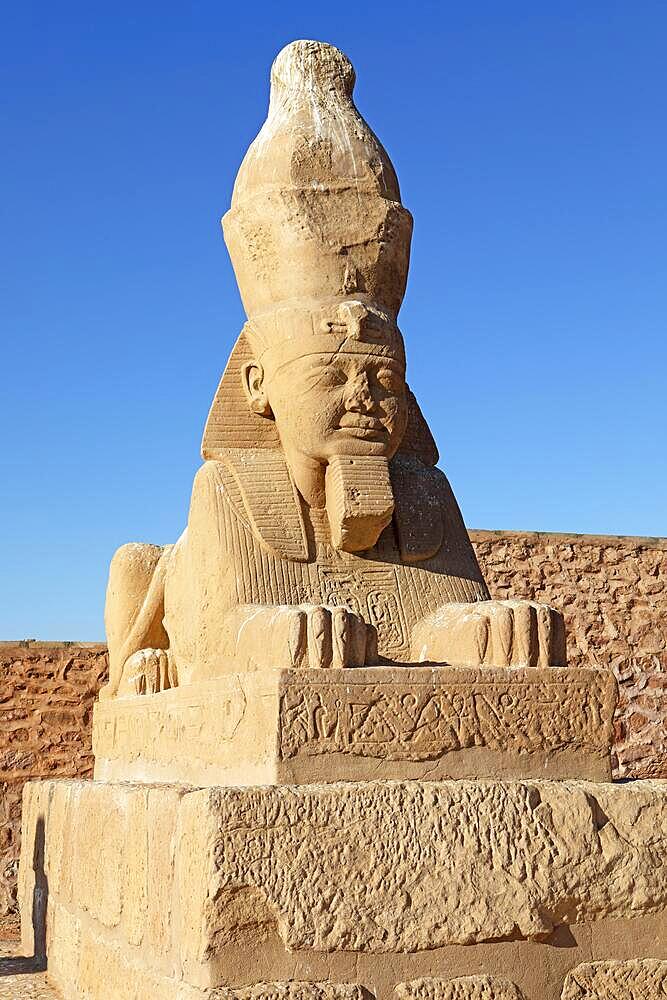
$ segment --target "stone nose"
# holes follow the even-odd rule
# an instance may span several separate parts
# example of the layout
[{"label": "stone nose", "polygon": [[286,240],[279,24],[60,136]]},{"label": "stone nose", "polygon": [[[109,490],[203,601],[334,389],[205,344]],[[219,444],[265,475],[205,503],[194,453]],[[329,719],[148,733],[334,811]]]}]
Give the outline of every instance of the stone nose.
[{"label": "stone nose", "polygon": [[366,372],[362,371],[348,381],[346,389],[345,402],[347,410],[354,412],[367,413],[372,411],[374,407],[374,400],[372,395],[368,378]]}]

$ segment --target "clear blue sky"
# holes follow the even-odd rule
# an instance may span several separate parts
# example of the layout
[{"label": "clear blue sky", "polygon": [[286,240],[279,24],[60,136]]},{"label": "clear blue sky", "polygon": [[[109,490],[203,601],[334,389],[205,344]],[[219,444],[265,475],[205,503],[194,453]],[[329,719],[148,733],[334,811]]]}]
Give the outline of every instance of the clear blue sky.
[{"label": "clear blue sky", "polygon": [[582,0],[432,3],[196,2],[32,3],[5,3],[0,44],[2,227],[0,272],[2,487],[0,498],[0,638],[101,639],[107,562],[118,545],[129,540],[173,541],[184,526],[203,424],[218,378],[244,317],[219,226],[242,155],[266,116],[269,64],[283,44],[300,37],[328,40],[345,50],[357,68],[356,103],[389,150],[415,223],[411,276],[401,318],[408,349],[410,381],[436,434],[442,459],[470,527],[667,535],[665,419],[667,287],[667,5],[661,0]]}]

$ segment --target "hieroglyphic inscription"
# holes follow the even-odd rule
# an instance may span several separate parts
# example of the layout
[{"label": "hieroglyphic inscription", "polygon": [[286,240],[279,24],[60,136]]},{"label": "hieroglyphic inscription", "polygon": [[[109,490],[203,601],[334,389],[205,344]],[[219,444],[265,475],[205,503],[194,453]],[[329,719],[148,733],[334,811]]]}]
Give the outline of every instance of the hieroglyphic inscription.
[{"label": "hieroglyphic inscription", "polygon": [[578,966],[567,976],[562,995],[562,1000],[663,1000],[667,995],[667,961],[647,959],[598,962]]},{"label": "hieroglyphic inscription", "polygon": [[609,751],[616,688],[612,676],[603,671],[579,670],[488,668],[475,669],[446,667],[431,671],[425,668],[406,670],[404,683],[393,674],[392,683],[371,682],[372,671],[365,670],[363,682],[337,682],[332,674],[325,677],[294,674],[282,685],[280,708],[280,747],[283,760],[302,754],[341,752],[399,760],[428,760],[447,752],[479,747],[524,753],[561,748]]},{"label": "hieroglyphic inscription", "polygon": [[351,567],[333,568],[321,566],[319,570],[322,599],[325,604],[347,607],[375,627],[378,634],[378,645],[388,657],[406,647],[407,635],[396,575],[394,569],[366,568],[362,571]]},{"label": "hieroglyphic inscription", "polygon": [[237,678],[230,678],[229,682],[216,685],[213,701],[202,696],[201,689],[181,688],[140,699],[132,698],[101,702],[96,705],[93,733],[94,752],[99,758],[131,757],[133,753],[160,759],[167,750],[170,756],[176,756],[180,747],[196,746],[198,755],[215,758],[220,741],[231,739],[245,711],[246,698]]},{"label": "hieroglyphic inscription", "polygon": [[215,992],[216,1000],[362,1000],[367,995],[362,987],[352,984],[340,984],[328,982],[313,983],[299,982],[276,982],[274,983],[259,983],[255,985],[240,988],[218,987]]},{"label": "hieroglyphic inscription", "polygon": [[400,984],[395,989],[397,1000],[524,1000],[523,994],[513,982],[504,979],[483,975],[481,976],[460,977],[449,980],[444,980],[425,978]]},{"label": "hieroglyphic inscription", "polygon": [[259,890],[288,950],[398,953],[508,938],[544,939],[557,925],[660,913],[667,904],[667,790],[661,782],[634,782],[623,786],[597,781],[441,781],[370,782],[214,789],[197,792],[197,811],[191,816],[194,827],[215,839],[215,874],[205,891],[220,900],[215,930],[238,918],[234,903],[241,886]]}]

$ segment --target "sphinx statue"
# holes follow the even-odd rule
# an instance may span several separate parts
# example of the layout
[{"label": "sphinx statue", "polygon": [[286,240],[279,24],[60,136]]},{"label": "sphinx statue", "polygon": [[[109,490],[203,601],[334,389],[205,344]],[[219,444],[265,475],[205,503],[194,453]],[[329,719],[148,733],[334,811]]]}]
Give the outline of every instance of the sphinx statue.
[{"label": "sphinx statue", "polygon": [[[273,64],[269,117],[243,160],[223,227],[247,316],[211,405],[184,535],[172,546],[124,545],[112,560],[106,605],[110,681],[93,710],[94,780],[42,780],[25,784],[19,880],[24,955],[48,954],[48,974],[63,997],[109,1000],[554,1000],[667,997],[663,939],[667,901],[667,790],[660,781],[610,782],[617,681],[608,666],[566,667],[562,617],[539,602],[492,601],[428,428],[406,381],[404,344],[397,323],[408,267],[411,226],[389,158],[352,103],[354,75],[348,59],[330,45],[300,41],[286,47]],[[46,949],[40,947],[34,905],[47,882]]]},{"label": "sphinx statue", "polygon": [[324,668],[432,663],[472,666],[557,666],[566,663],[563,618],[550,607],[533,602],[491,600],[455,498],[438,462],[437,448],[406,380],[405,349],[397,318],[406,287],[412,227],[389,156],[353,104],[354,69],[336,47],[302,40],[288,45],[273,62],[268,118],[242,161],[223,228],[247,317],[219,384],[203,435],[203,463],[194,480],[187,528],[174,546],[123,545],[111,563],[105,617],[110,657],[110,678],[102,698],[151,693],[236,671],[255,671],[270,667]]}]

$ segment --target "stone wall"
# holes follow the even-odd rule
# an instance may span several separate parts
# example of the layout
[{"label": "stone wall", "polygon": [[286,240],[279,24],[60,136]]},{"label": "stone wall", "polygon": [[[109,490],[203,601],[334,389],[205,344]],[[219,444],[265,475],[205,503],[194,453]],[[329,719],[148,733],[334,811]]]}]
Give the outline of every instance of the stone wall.
[{"label": "stone wall", "polygon": [[611,666],[619,683],[620,700],[617,714],[614,771],[616,777],[667,777],[667,538],[569,535],[538,533],[470,531],[493,597],[531,597],[551,604],[564,613],[568,637],[568,663],[574,666],[596,665]]},{"label": "stone wall", "polygon": [[[599,664],[611,666],[619,682],[621,699],[617,715],[614,769],[616,777],[667,777],[667,539],[655,539],[506,532],[471,531],[493,597],[537,597],[563,610],[567,621],[569,662],[573,665]],[[91,738],[92,703],[107,671],[106,649],[103,644],[0,642],[0,932],[11,933],[15,927],[15,884],[20,832],[21,791],[24,781],[37,777],[89,777],[92,771]]]},{"label": "stone wall", "polygon": [[40,777],[87,777],[92,775],[93,760],[91,746],[92,704],[107,672],[107,657],[105,644],[26,642],[0,642],[0,931],[11,932],[16,923],[15,900],[16,877],[20,844],[21,792],[25,781]]}]

